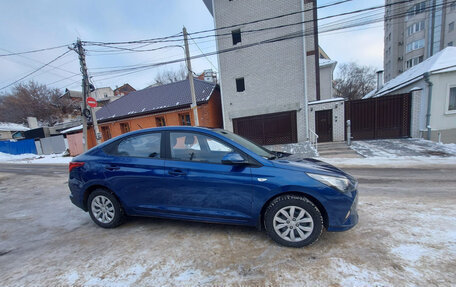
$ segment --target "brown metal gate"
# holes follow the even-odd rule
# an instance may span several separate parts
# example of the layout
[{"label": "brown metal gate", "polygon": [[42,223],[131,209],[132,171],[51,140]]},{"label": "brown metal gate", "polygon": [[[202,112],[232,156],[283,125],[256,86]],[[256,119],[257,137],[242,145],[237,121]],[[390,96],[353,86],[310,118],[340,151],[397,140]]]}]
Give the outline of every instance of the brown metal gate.
[{"label": "brown metal gate", "polygon": [[291,112],[286,112],[271,114],[267,114],[255,116],[233,119],[233,124],[234,132],[261,145],[269,145],[276,144],[293,143],[297,142],[297,134],[296,111],[289,111]]},{"label": "brown metal gate", "polygon": [[374,139],[395,138],[410,137],[411,96],[410,94],[400,94],[402,95],[386,96],[377,98],[362,100],[355,100],[346,102],[345,107],[345,120],[350,120],[352,136],[354,140]]}]

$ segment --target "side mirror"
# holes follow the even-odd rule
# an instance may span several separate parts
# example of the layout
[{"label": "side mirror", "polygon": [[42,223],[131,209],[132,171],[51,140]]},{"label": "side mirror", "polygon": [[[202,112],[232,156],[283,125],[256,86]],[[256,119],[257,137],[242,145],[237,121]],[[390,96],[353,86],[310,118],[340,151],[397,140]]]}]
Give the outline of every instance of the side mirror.
[{"label": "side mirror", "polygon": [[238,153],[232,152],[225,155],[222,160],[222,164],[231,165],[236,165],[247,164],[247,161]]}]

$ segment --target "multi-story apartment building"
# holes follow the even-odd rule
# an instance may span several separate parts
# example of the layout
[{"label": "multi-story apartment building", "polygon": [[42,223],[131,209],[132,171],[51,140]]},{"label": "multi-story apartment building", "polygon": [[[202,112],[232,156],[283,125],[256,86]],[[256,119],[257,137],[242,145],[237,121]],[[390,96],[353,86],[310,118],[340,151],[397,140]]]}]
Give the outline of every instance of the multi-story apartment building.
[{"label": "multi-story apartment building", "polygon": [[422,62],[448,46],[456,45],[456,33],[455,29],[456,15],[456,1],[452,0],[416,0],[405,3],[398,3],[405,1],[397,0],[386,0],[385,21],[384,58],[384,78],[386,82],[412,67]]},{"label": "multi-story apartment building", "polygon": [[[306,109],[308,102],[323,100],[320,96],[319,52],[316,20],[316,0],[203,0],[213,17],[216,30],[218,55],[224,124],[224,128],[238,133],[263,144],[272,144],[289,142],[304,141],[308,138],[308,131],[316,125],[306,123],[310,109]],[[325,121],[333,121],[327,117]]]}]

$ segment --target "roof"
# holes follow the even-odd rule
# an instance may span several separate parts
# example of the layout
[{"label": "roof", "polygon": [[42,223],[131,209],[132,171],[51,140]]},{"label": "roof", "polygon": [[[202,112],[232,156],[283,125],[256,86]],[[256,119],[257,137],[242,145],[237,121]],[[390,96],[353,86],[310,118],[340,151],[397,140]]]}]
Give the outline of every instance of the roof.
[{"label": "roof", "polygon": [[421,63],[402,73],[396,77],[384,84],[384,85],[380,90],[375,92],[371,92],[363,97],[364,100],[371,97],[377,97],[385,95],[418,81],[423,78],[423,74],[427,72],[431,74],[435,74],[456,71],[456,47],[447,47],[433,56],[427,59]]},{"label": "roof", "polygon": [[127,94],[130,92],[135,91],[137,90],[132,87],[132,86],[127,83],[119,87],[114,90],[114,94],[120,93]]},{"label": "roof", "polygon": [[20,131],[25,131],[29,130],[29,128],[24,126],[24,125],[14,123],[4,122],[0,122],[0,131],[11,131],[15,132]]},{"label": "roof", "polygon": [[73,128],[66,129],[60,132],[62,134],[70,133],[71,132],[75,132],[83,129],[83,125],[78,125],[80,126],[71,127]]},{"label": "roof", "polygon": [[[162,111],[182,108],[187,107],[191,104],[191,97],[189,79],[184,80],[163,85],[150,87],[142,90],[132,92],[106,105],[96,112],[97,119],[100,121],[107,121],[111,119],[123,118],[146,114],[155,113]],[[208,82],[194,79],[195,92],[197,103],[204,103],[208,101],[216,87],[215,83]]]},{"label": "roof", "polygon": [[65,93],[60,96],[60,98],[65,96],[67,95],[71,98],[82,98],[82,93],[81,91],[77,91],[65,89]]},{"label": "roof", "polygon": [[321,58],[319,60],[319,66],[322,67],[328,66],[331,65],[336,65],[337,63],[338,62],[333,60]]}]

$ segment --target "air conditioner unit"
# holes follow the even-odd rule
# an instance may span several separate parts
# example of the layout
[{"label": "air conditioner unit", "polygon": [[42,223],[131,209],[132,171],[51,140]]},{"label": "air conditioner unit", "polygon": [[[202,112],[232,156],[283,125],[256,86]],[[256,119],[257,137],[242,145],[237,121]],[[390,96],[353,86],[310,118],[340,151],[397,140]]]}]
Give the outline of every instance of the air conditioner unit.
[{"label": "air conditioner unit", "polygon": [[403,59],[403,57],[398,57],[398,61],[402,61]]},{"label": "air conditioner unit", "polygon": [[402,46],[403,44],[402,40],[401,42],[400,40],[398,43],[398,46]]}]

